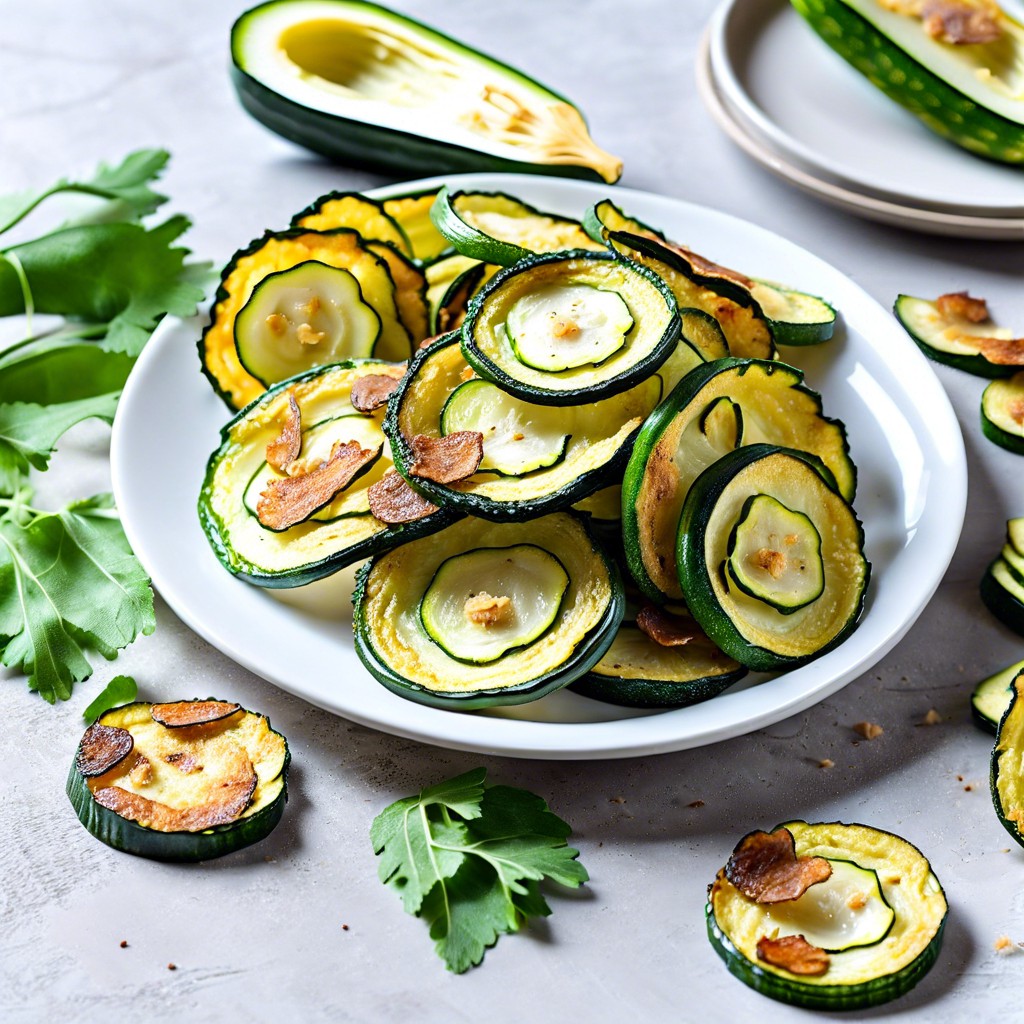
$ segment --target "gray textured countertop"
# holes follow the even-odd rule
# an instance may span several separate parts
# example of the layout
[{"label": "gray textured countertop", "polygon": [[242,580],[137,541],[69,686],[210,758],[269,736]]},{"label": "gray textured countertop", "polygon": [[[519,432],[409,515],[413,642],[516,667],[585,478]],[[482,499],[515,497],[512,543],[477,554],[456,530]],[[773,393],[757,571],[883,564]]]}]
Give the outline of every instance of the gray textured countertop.
[{"label": "gray textured countertop", "polygon": [[[1024,642],[999,626],[979,604],[976,581],[1000,544],[1006,517],[1024,514],[1023,462],[982,439],[978,423],[979,380],[938,367],[963,427],[971,466],[966,533],[936,597],[901,645],[870,672],[809,712],[747,737],[680,754],[613,762],[534,762],[455,753],[379,734],[325,714],[247,673],[193,635],[158,601],[158,628],[54,709],[28,693],[20,676],[3,677],[5,709],[0,732],[0,1021],[51,1020],[545,1021],[558,1019],[678,1021],[805,1020],[808,1014],[769,1002],[730,977],[706,942],[703,919],[705,888],[741,833],[793,817],[866,821],[906,836],[929,855],[952,903],[944,949],[935,970],[909,997],[863,1017],[948,1022],[999,1015],[1017,1004],[1024,952],[997,956],[992,943],[1000,934],[1024,941],[1024,858],[993,816],[987,781],[990,739],[970,725],[967,698],[976,680],[1024,655]],[[265,132],[238,109],[226,75],[226,33],[243,4],[194,0],[161,4],[7,0],[0,43],[5,86],[0,105],[0,189],[39,184],[147,144],[168,147],[175,157],[163,183],[174,208],[194,216],[190,247],[219,265],[238,246],[331,188],[363,188],[390,180],[327,166]],[[830,261],[888,306],[897,291],[925,294],[970,287],[1009,321],[1024,322],[1020,298],[1021,246],[930,238],[868,224],[817,205],[755,167],[722,136],[696,98],[692,61],[712,0],[481,5],[403,0],[397,6],[514,62],[573,96],[588,113],[596,139],[626,160],[624,184],[714,206],[779,232]],[[289,738],[294,757],[287,817],[268,841],[225,860],[189,867],[163,865],[112,852],[82,830],[63,794],[66,769],[81,730],[81,710],[108,677],[132,673],[150,699],[215,693],[264,710]],[[518,936],[503,938],[481,968],[459,978],[445,973],[424,930],[377,881],[367,833],[371,818],[390,800],[483,762],[494,780],[534,789],[571,823],[593,882],[579,894],[553,896],[554,917]],[[107,431],[83,427],[65,438],[45,488],[48,495],[79,496],[107,487]],[[885,726],[884,737],[860,743],[850,726],[866,718]],[[933,706],[943,723],[917,727]]]}]

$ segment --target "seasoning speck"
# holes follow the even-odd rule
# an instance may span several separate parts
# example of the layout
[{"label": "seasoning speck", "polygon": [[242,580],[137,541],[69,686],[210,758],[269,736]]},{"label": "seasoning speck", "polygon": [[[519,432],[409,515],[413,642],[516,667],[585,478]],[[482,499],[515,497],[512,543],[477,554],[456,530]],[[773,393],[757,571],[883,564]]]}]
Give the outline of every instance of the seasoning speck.
[{"label": "seasoning speck", "polygon": [[996,952],[1004,955],[1016,952],[1016,947],[1010,938],[1006,935],[1002,935],[997,938],[994,943],[994,948]]},{"label": "seasoning speck", "polygon": [[920,724],[924,726],[932,726],[941,723],[942,718],[935,708],[930,708],[923,718]]},{"label": "seasoning speck", "polygon": [[834,761],[829,758],[824,758],[818,762],[818,767],[821,769],[829,769],[834,767]]},{"label": "seasoning speck", "polygon": [[616,796],[609,799],[609,802],[617,804],[626,804],[626,799],[621,796]]},{"label": "seasoning speck", "polygon": [[702,799],[698,799],[686,805],[690,808],[700,808],[706,805]]},{"label": "seasoning speck", "polygon": [[167,964],[167,968],[169,971],[173,971],[177,970],[177,965],[172,962]]},{"label": "seasoning speck", "polygon": [[345,931],[349,931],[349,926],[346,924],[342,924],[342,930]]},{"label": "seasoning speck", "polygon": [[119,944],[120,948],[125,949],[123,948],[128,948],[128,944],[127,940],[122,939]]},{"label": "seasoning speck", "polygon": [[884,733],[884,729],[878,724],[866,721],[862,721],[854,724],[852,729],[866,740],[873,740],[879,737]]}]

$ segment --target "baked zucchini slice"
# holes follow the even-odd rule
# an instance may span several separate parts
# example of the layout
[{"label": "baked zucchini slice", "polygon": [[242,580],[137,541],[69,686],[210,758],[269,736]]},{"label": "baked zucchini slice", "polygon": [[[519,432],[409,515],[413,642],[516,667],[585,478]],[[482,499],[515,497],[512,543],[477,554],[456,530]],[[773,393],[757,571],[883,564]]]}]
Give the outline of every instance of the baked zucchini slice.
[{"label": "baked zucchini slice", "polygon": [[503,193],[449,191],[445,186],[439,193],[431,211],[431,216],[437,229],[459,253],[478,260],[502,266],[510,266],[535,254],[585,249],[603,250],[604,246],[593,241],[579,222],[565,217],[540,211],[516,198]]},{"label": "baked zucchini slice", "polygon": [[997,725],[996,740],[991,759],[990,788],[996,812],[1000,822],[1017,843],[1024,846],[1024,759],[1024,700],[1020,697],[1024,686],[1024,671],[1017,673],[1010,686],[1009,702]]},{"label": "baked zucchini slice", "polygon": [[[709,893],[705,919],[710,943],[733,975],[763,995],[795,1006],[822,1011],[857,1010],[886,1003],[906,993],[926,975],[939,955],[948,906],[943,889],[923,854],[906,840],[870,826],[835,822],[818,824],[792,821],[769,833],[753,833],[741,840],[727,866],[719,872]],[[795,899],[760,889],[771,866],[794,887]],[[787,859],[782,838],[787,832],[792,839]]]},{"label": "baked zucchini slice", "polygon": [[367,241],[377,240],[389,243],[406,256],[415,256],[411,244],[405,232],[397,221],[388,213],[383,204],[360,193],[334,191],[321,196],[293,217],[290,227],[324,231],[340,228],[349,228],[355,230]]},{"label": "baked zucchini slice", "polygon": [[355,596],[354,630],[357,652],[370,673],[385,686],[405,698],[438,707],[462,710],[525,703],[572,682],[591,668],[611,643],[624,612],[622,581],[614,564],[594,540],[581,519],[563,512],[526,522],[499,524],[468,518],[426,540],[412,541],[375,558],[359,571]]},{"label": "baked zucchini slice", "polygon": [[975,687],[971,697],[971,705],[972,717],[976,724],[986,731],[996,733],[998,725],[1008,707],[1014,692],[1014,683],[1024,672],[1024,661],[1020,661],[984,679]]},{"label": "baked zucchini slice", "polygon": [[798,346],[823,343],[833,336],[837,313],[835,309],[823,299],[770,281],[754,280],[750,289],[765,315],[770,320],[775,340],[779,345]]},{"label": "baked zucchini slice", "polygon": [[471,299],[481,287],[499,268],[456,253],[441,258],[426,267],[427,295],[432,330],[435,335],[458,329],[462,324]]},{"label": "baked zucchini slice", "polygon": [[1024,583],[1003,557],[998,557],[990,565],[983,576],[980,587],[980,594],[983,602],[992,614],[1008,628],[1024,637]]},{"label": "baked zucchini slice", "polygon": [[[199,519],[215,554],[228,571],[262,587],[281,588],[300,586],[321,578],[407,538],[424,535],[447,526],[458,514],[442,509],[406,525],[387,526],[369,513],[369,490],[391,466],[381,426],[383,410],[361,415],[350,402],[354,383],[370,374],[399,379],[403,366],[365,360],[317,369],[280,383],[240,413],[221,430],[221,446],[211,455],[199,500]],[[338,492],[325,491],[326,504],[310,508],[304,520],[283,528],[271,528],[254,515],[259,497],[270,481],[285,479],[287,471],[270,468],[268,447],[275,443],[288,423],[291,399],[297,405],[300,425],[306,425],[297,459],[310,471],[338,445],[347,441],[368,452],[382,452]]]},{"label": "baked zucchini slice", "polygon": [[349,165],[428,174],[487,170],[554,174],[616,182],[621,173],[622,162],[599,148],[592,140],[581,112],[567,99],[524,74],[414,20],[365,0],[270,0],[242,14],[231,32],[232,79],[244,108],[269,129],[290,140]]},{"label": "baked zucchini slice", "polygon": [[[635,434],[661,398],[661,380],[656,374],[624,393],[593,403],[560,407],[534,405],[509,395],[474,375],[463,357],[456,334],[448,334],[418,353],[391,399],[384,423],[396,469],[420,491],[439,505],[457,507],[470,514],[499,521],[519,520],[565,508],[620,479]],[[441,483],[412,473],[416,457],[412,441],[418,436],[443,437],[445,418],[451,434],[456,428],[480,431],[485,461],[472,476],[452,483]],[[533,454],[515,463],[517,446]],[[516,468],[523,468],[523,475],[511,475]],[[457,392],[456,406],[449,404]],[[492,415],[500,408],[501,418]]]},{"label": "baked zucchini slice", "polygon": [[134,703],[106,711],[84,734],[68,777],[67,792],[79,818],[92,835],[118,850],[165,861],[202,861],[225,855],[264,839],[280,821],[287,797],[287,772],[290,756],[285,737],[272,729],[267,717],[241,708],[238,704],[211,700],[164,704]]},{"label": "baked zucchini slice", "polygon": [[906,331],[931,360],[986,378],[1010,377],[1024,365],[1024,340],[1014,338],[1011,329],[994,326],[989,318],[984,300],[972,299],[965,293],[950,293],[934,301],[902,294],[898,296],[894,308],[895,315]]},{"label": "baked zucchini slice", "polygon": [[[930,12],[928,32],[920,19],[927,5],[866,0],[793,0],[793,4],[823,40],[891,99],[903,106],[934,132],[975,153],[1001,162],[1024,163],[1024,102],[1021,97],[1024,80],[1024,27],[995,3],[970,2],[946,5],[949,21],[940,8]],[[974,11],[978,20],[964,17]],[[969,23],[974,28],[964,35]]]},{"label": "baked zucchini slice", "polygon": [[665,284],[648,270],[608,253],[574,252],[536,256],[497,276],[475,301],[462,328],[462,354],[478,374],[525,401],[551,405],[578,404],[623,392],[655,373],[675,351],[680,335],[680,321],[675,301]]},{"label": "baked zucchini slice", "polygon": [[[376,313],[380,321],[380,332],[372,351],[375,358],[398,361],[408,358],[412,348],[410,337],[400,318],[395,297],[395,285],[386,263],[367,248],[359,234],[351,229],[337,229],[327,232],[292,229],[282,232],[269,232],[235,254],[224,269],[211,311],[210,320],[199,342],[199,352],[204,372],[216,391],[231,407],[241,408],[259,397],[265,390],[264,384],[247,371],[240,361],[235,341],[235,320],[250,300],[257,286],[269,276],[311,261],[347,271],[358,282],[361,300]],[[316,345],[311,345],[308,367],[317,364]]]},{"label": "baked zucchini slice", "polygon": [[592,239],[602,245],[607,245],[609,233],[615,231],[650,237],[665,242],[669,241],[662,231],[628,215],[611,200],[605,199],[595,204],[586,211],[582,219],[582,227]]},{"label": "baked zucchini slice", "polygon": [[1016,454],[1024,454],[1024,372],[1019,372],[1007,380],[994,380],[985,388],[981,403],[981,422],[984,435],[996,444]]},{"label": "baked zucchini slice", "polygon": [[621,522],[621,499],[622,492],[621,485],[615,484],[601,489],[573,504],[572,508],[577,511],[589,515],[595,524],[618,527]]},{"label": "baked zucchini slice", "polygon": [[[863,553],[863,529],[853,510],[833,486],[821,460],[805,453],[764,444],[755,444],[735,449],[708,467],[689,488],[678,526],[676,558],[680,584],[688,609],[709,637],[733,659],[755,670],[771,671],[803,663],[838,645],[855,628],[862,610],[870,567]],[[814,598],[799,580],[802,572],[810,573],[809,544],[803,522],[794,526],[796,515],[804,517],[821,540],[815,556],[824,582]],[[736,584],[737,566],[746,573],[746,590]],[[774,505],[764,508],[761,498],[772,498]]]},{"label": "baked zucchini slice", "polygon": [[423,264],[428,264],[450,249],[448,241],[436,230],[430,217],[430,210],[437,195],[437,190],[431,189],[426,191],[397,196],[383,200],[382,206],[385,213],[395,221],[409,242],[412,256]]},{"label": "baked zucchini slice", "polygon": [[623,537],[630,571],[645,594],[656,602],[681,598],[674,552],[677,527],[686,495],[696,477],[711,463],[736,447],[752,443],[767,442],[807,451],[821,458],[834,477],[843,496],[852,501],[856,486],[856,470],[850,458],[844,425],[823,415],[820,396],[804,385],[802,371],[778,361],[743,360],[732,358],[705,363],[692,370],[644,424],[626,470],[623,487]]},{"label": "baked zucchini slice", "polygon": [[1024,556],[1024,517],[1019,517],[1007,521],[1007,538],[1008,542],[1014,549],[1018,555]]}]

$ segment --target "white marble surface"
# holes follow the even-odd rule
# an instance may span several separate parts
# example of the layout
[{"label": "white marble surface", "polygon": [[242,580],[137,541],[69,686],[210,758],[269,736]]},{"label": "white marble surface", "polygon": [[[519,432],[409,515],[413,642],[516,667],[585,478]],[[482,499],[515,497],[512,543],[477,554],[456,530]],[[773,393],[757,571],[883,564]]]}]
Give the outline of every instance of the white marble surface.
[{"label": "white marble surface", "polygon": [[[770,729],[711,748],[633,761],[544,763],[455,754],[382,735],[325,715],[231,664],[158,605],[158,628],[53,709],[27,692],[19,676],[2,677],[5,711],[0,730],[0,1021],[508,1021],[569,1019],[729,1022],[807,1020],[808,1014],[764,1000],[730,977],[705,941],[704,889],[740,834],[788,818],[862,820],[897,831],[927,852],[951,900],[945,947],[935,970],[909,997],[860,1017],[928,1022],[1000,1017],[1017,1004],[1024,951],[999,957],[992,944],[1002,934],[1024,941],[1024,851],[1014,847],[993,814],[986,783],[990,739],[970,725],[967,698],[977,679],[1024,655],[1024,642],[992,621],[976,597],[977,580],[1000,543],[1006,516],[1024,513],[1023,461],[985,442],[977,425],[981,381],[938,367],[961,421],[969,452],[971,494],[965,534],[937,597],[902,644],[876,668],[822,705]],[[238,246],[330,188],[359,188],[389,180],[329,166],[268,134],[237,107],[227,77],[227,31],[242,2],[8,1],[0,7],[0,189],[39,183],[144,145],[164,145],[175,155],[164,188],[196,221],[188,240],[195,251],[219,264]],[[693,85],[693,55],[712,0],[561,1],[508,5],[404,0],[395,5],[508,59],[573,96],[589,114],[596,138],[626,161],[623,183],[712,205],[775,230],[831,261],[888,306],[898,291],[929,294],[968,287],[1009,323],[1023,323],[1021,246],[936,239],[882,228],[816,205],[752,165],[725,140],[699,105]],[[110,675],[131,672],[149,699],[213,693],[265,710],[290,739],[294,760],[286,819],[267,842],[225,860],[189,867],[156,864],[112,852],[82,830],[63,794],[65,773],[82,727],[81,710]],[[535,789],[572,823],[593,883],[581,894],[553,896],[554,917],[520,936],[502,938],[481,968],[459,978],[443,971],[424,930],[377,881],[367,833],[371,819],[390,799],[483,762],[494,780]],[[81,495],[106,487],[106,432],[83,428],[66,437],[43,492],[48,497]],[[850,725],[866,718],[885,726],[882,739],[858,743]],[[917,727],[932,706],[944,717],[938,727]]]}]

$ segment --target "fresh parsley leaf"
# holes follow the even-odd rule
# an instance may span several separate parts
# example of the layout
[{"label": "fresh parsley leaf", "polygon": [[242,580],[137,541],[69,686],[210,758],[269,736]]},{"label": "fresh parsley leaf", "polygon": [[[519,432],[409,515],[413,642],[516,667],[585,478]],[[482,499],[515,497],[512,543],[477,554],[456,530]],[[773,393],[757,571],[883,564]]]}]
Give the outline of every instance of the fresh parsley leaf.
[{"label": "fresh parsley leaf", "polygon": [[132,676],[119,675],[112,678],[96,698],[88,705],[83,713],[83,717],[88,724],[94,723],[102,714],[111,709],[133,701],[137,696],[138,690],[136,682]]},{"label": "fresh parsley leaf", "polygon": [[81,400],[121,390],[134,364],[134,358],[118,353],[108,353],[89,343],[44,343],[8,354],[0,353],[0,402],[11,403],[19,401],[45,405]]},{"label": "fresh parsley leaf", "polygon": [[37,690],[49,702],[70,697],[73,684],[88,677],[93,670],[85,654],[91,648],[110,660],[141,633],[150,634],[155,627],[152,592],[146,574],[132,553],[106,496],[74,504],[59,512],[39,515],[25,526],[12,519],[0,519],[0,663],[27,673],[30,689]]},{"label": "fresh parsley leaf", "polygon": [[528,918],[551,913],[538,885],[547,878],[573,888],[588,880],[587,871],[576,859],[580,853],[566,844],[572,829],[552,812],[541,798],[527,791],[505,786],[485,787],[486,769],[479,768],[390,805],[373,822],[370,835],[374,850],[381,858],[378,877],[401,896],[406,911],[427,920],[438,953],[452,972],[461,973],[480,963],[485,953],[501,934],[517,931]]}]

